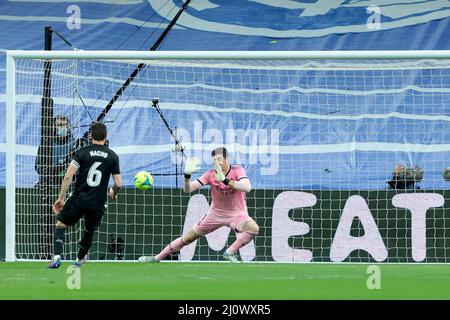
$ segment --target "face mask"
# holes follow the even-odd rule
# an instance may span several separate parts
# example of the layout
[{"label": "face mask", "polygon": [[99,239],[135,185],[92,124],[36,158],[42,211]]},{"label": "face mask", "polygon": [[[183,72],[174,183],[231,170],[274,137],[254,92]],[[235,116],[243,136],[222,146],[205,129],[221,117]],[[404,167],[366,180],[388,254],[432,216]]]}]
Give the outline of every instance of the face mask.
[{"label": "face mask", "polygon": [[58,129],[56,133],[59,137],[63,137],[67,135],[68,133],[68,128],[66,127],[62,127]]}]

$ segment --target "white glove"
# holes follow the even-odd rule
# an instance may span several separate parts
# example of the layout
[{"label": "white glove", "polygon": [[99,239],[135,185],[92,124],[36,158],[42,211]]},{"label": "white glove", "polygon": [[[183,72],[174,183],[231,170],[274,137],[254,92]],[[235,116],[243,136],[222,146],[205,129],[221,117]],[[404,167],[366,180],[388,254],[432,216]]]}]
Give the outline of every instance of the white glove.
[{"label": "white glove", "polygon": [[190,175],[200,170],[200,166],[199,165],[200,161],[198,158],[194,157],[186,160],[185,170],[184,173],[188,175]]},{"label": "white glove", "polygon": [[223,182],[225,180],[225,176],[220,165],[216,164],[214,167],[215,173],[215,177],[218,182]]}]

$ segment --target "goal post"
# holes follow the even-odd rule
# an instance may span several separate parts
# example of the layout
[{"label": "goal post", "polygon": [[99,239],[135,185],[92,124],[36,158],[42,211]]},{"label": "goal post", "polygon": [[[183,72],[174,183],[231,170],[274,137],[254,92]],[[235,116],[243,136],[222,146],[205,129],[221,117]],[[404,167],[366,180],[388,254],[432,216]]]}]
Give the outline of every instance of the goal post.
[{"label": "goal post", "polygon": [[16,236],[15,229],[15,214],[16,210],[15,205],[16,203],[15,198],[16,194],[15,185],[15,172],[16,161],[15,157],[16,153],[16,126],[15,91],[16,78],[15,75],[15,61],[13,55],[7,54],[7,64],[6,95],[7,99],[6,108],[6,115],[7,119],[6,128],[6,182],[5,197],[6,201],[5,206],[6,217],[5,240],[5,249],[6,261],[15,261],[15,246],[16,242],[15,237]]},{"label": "goal post", "polygon": [[[152,106],[152,99],[158,97],[162,111],[189,156],[201,157],[203,172],[211,168],[210,151],[217,146],[224,145],[230,150],[232,163],[245,167],[254,189],[246,196],[249,213],[260,226],[260,235],[238,252],[244,261],[307,262],[450,262],[450,217],[448,208],[450,193],[443,171],[450,166],[450,115],[446,111],[450,103],[450,50],[396,51],[30,51],[7,51],[6,166],[6,257],[8,261],[41,259],[38,250],[42,240],[41,213],[37,200],[35,162],[41,131],[39,109],[44,61],[52,60],[52,94],[56,115],[66,116],[71,120],[73,139],[80,138],[133,69],[142,62],[146,65],[111,109],[104,121],[108,125],[110,147],[119,154],[125,188],[117,202],[110,202],[102,224],[95,236],[90,258],[94,260],[115,260],[136,261],[138,256],[155,254],[171,241],[189,228],[205,214],[211,201],[208,189],[186,195],[175,185],[182,185],[183,178],[178,167],[179,155],[171,135]],[[225,226],[186,247],[170,259],[182,261],[221,261],[221,254],[235,237]],[[415,180],[410,189],[388,188],[396,165],[404,165],[404,175],[413,174]],[[132,183],[135,172],[147,170],[154,176],[154,188],[148,191],[135,190]],[[81,230],[79,225],[68,233],[64,250],[66,259],[74,259]]]}]

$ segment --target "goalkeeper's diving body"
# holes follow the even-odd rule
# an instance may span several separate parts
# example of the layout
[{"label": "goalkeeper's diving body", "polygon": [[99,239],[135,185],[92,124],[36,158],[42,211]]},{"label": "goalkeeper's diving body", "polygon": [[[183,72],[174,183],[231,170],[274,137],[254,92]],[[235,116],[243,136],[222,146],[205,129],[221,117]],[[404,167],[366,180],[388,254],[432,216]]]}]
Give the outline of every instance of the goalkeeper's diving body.
[{"label": "goalkeeper's diving body", "polygon": [[205,235],[223,226],[227,226],[236,232],[236,241],[224,252],[224,258],[232,262],[239,262],[236,256],[236,252],[242,247],[249,243],[259,232],[259,226],[248,214],[246,203],[246,193],[250,192],[252,187],[244,169],[238,165],[229,165],[227,150],[224,148],[216,148],[211,154],[214,160],[214,169],[206,172],[197,180],[191,182],[191,175],[199,171],[199,161],[195,158],[191,158],[187,160],[185,169],[184,192],[189,193],[195,191],[204,186],[211,185],[211,192],[212,202],[206,215],[186,233],[173,241],[167,246],[156,256],[140,256],[139,262],[158,262],[164,259],[171,254],[177,252],[200,237]]}]

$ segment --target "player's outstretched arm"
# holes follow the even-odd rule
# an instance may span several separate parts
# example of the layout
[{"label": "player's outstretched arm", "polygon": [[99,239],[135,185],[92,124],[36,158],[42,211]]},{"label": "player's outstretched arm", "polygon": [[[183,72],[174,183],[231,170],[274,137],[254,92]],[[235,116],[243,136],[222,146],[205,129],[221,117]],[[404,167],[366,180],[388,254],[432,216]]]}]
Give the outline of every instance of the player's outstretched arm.
[{"label": "player's outstretched arm", "polygon": [[78,169],[79,168],[75,165],[71,163],[68,167],[63,180],[60,191],[59,196],[60,199],[64,199],[65,196],[69,187],[72,182],[73,178],[75,175]]},{"label": "player's outstretched arm", "polygon": [[225,175],[222,171],[221,166],[216,164],[214,167],[216,180],[230,186],[234,189],[238,191],[246,192],[247,193],[251,191],[252,187],[249,179],[245,176],[240,178],[240,180],[238,181],[231,180],[225,177]]},{"label": "player's outstretched arm", "polygon": [[58,198],[55,202],[53,206],[53,211],[57,214],[58,214],[64,205],[65,196],[70,185],[76,172],[77,172],[78,168],[76,165],[72,164],[71,163],[68,167],[61,186]]},{"label": "player's outstretched arm", "polygon": [[190,182],[190,178],[185,178],[184,188],[184,192],[186,193],[190,193],[195,191],[201,188],[203,186],[197,181]]},{"label": "player's outstretched arm", "polygon": [[113,175],[114,186],[109,190],[108,195],[111,199],[115,200],[117,197],[117,195],[122,187],[122,182],[121,175],[119,174],[113,174],[112,177]]},{"label": "player's outstretched arm", "polygon": [[194,173],[198,172],[200,169],[199,162],[200,162],[198,158],[192,157],[194,158],[191,158],[187,159],[184,174],[185,177],[184,182],[184,192],[189,193],[198,190],[202,185],[197,181],[191,182],[191,175]]},{"label": "player's outstretched arm", "polygon": [[251,191],[252,189],[252,187],[249,179],[248,178],[244,178],[238,181],[230,180],[229,185],[234,189],[238,191],[246,192],[247,193]]}]

